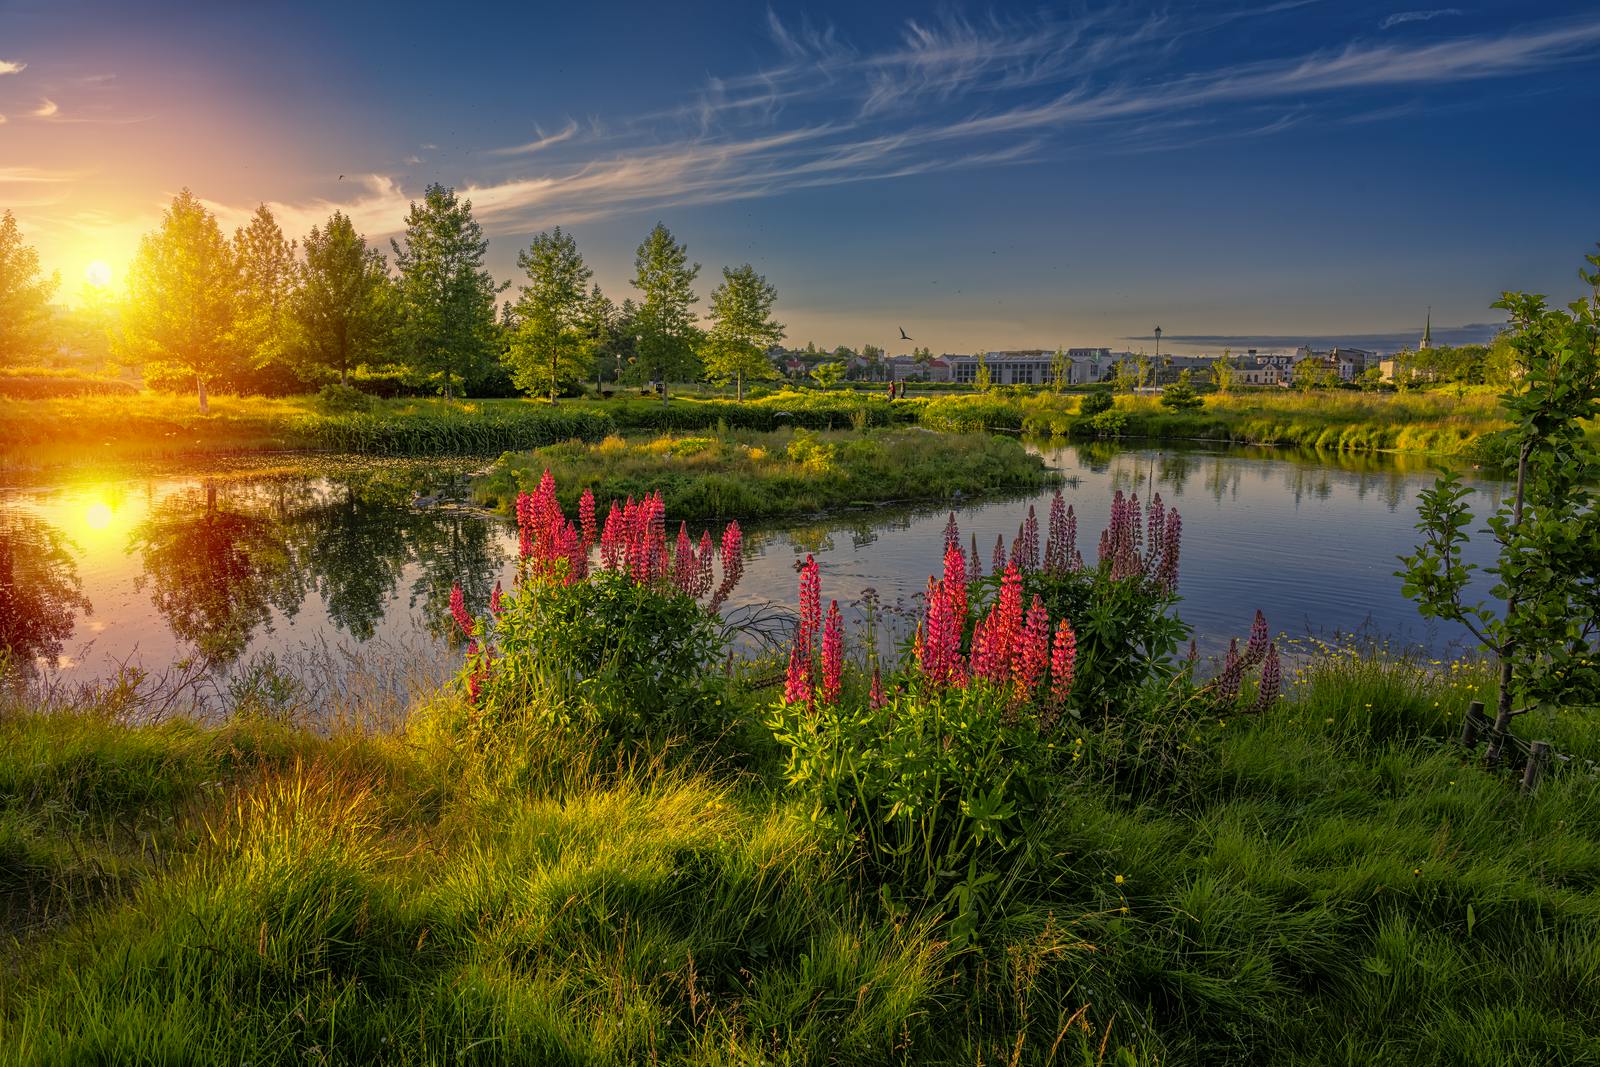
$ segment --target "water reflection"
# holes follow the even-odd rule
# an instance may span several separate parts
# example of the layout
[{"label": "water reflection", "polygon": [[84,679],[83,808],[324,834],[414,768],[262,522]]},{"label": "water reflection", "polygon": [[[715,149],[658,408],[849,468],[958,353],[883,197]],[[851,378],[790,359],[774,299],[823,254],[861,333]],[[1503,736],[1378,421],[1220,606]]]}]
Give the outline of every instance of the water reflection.
[{"label": "water reflection", "polygon": [[137,527],[130,543],[144,565],[139,588],[149,587],[152,604],[174,634],[192,644],[207,660],[225,664],[240,656],[258,627],[268,624],[273,608],[292,618],[304,599],[306,578],[295,557],[293,541],[285,534],[292,505],[281,482],[223,494],[218,485],[209,481],[202,487],[169,494],[153,507],[149,518]]},{"label": "water reflection", "polygon": [[[320,642],[455,641],[447,605],[452,584],[461,582],[472,610],[481,611],[496,580],[509,581],[515,542],[509,522],[464,506],[469,468],[460,463],[347,461],[271,470],[172,468],[93,481],[0,488],[0,639],[15,659],[103,677],[119,659],[134,655],[153,668],[196,654],[222,667]],[[1306,455],[1267,450],[1127,449],[1095,441],[1067,446],[1035,445],[1070,478],[1066,493],[1079,516],[1080,544],[1091,552],[1115,489],[1161,496],[1184,513],[1182,612],[1207,647],[1226,644],[1260,606],[1276,627],[1296,632],[1371,629],[1438,648],[1459,636],[1442,628],[1427,629],[1399,591],[1395,557],[1413,546],[1414,502],[1433,474],[1416,460]],[[826,596],[851,605],[872,590],[886,607],[914,604],[938,559],[947,507],[862,509],[782,527],[750,525],[746,577],[729,608],[792,604],[795,563],[809,553],[822,564]],[[997,535],[1009,544],[1030,504],[1047,515],[1047,494],[961,503],[957,510],[965,544],[976,537],[986,565]],[[1498,504],[1500,482],[1474,482],[1479,515]],[[1481,542],[1470,561],[1484,563],[1488,545]]]},{"label": "water reflection", "polygon": [[63,532],[30,516],[0,510],[0,656],[17,672],[30,675],[40,661],[52,666],[58,665],[65,640],[73,633],[79,613],[89,613],[91,605],[83,590],[74,554],[76,547]]}]

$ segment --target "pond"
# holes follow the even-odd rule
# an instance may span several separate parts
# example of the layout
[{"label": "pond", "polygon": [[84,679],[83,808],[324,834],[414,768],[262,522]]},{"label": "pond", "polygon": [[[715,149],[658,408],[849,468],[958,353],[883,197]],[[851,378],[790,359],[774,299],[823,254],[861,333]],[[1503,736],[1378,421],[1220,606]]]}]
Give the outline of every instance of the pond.
[{"label": "pond", "polygon": [[[516,541],[510,521],[471,507],[467,487],[476,462],[288,457],[60,474],[51,482],[0,485],[0,642],[14,669],[69,683],[107,678],[128,663],[156,672],[189,660],[224,676],[269,655],[331,670],[381,648],[396,669],[438,679],[455,663],[447,605],[452,584],[461,581],[472,604],[481,605],[497,579],[510,583]],[[1274,630],[1297,635],[1360,632],[1442,652],[1463,642],[1456,627],[1427,623],[1400,594],[1395,557],[1413,546],[1416,498],[1435,473],[1424,461],[1391,457],[1339,458],[1250,449],[1127,448],[1041,443],[1037,447],[1069,480],[1064,491],[1079,516],[1080,546],[1091,556],[1114,490],[1160,495],[1184,515],[1180,611],[1208,652],[1247,632],[1254,610],[1264,610]],[[824,595],[852,606],[870,589],[885,603],[911,607],[938,561],[948,506],[915,509],[869,509],[746,532],[747,574],[728,607],[747,612],[794,603],[797,561],[813,552],[821,565]],[[1010,542],[1030,503],[1046,518],[1050,494],[956,503],[964,543],[975,533],[986,562],[998,534]],[[1478,514],[1499,504],[1503,482],[1473,481]],[[1487,562],[1488,546],[1479,538],[1474,561]]]}]

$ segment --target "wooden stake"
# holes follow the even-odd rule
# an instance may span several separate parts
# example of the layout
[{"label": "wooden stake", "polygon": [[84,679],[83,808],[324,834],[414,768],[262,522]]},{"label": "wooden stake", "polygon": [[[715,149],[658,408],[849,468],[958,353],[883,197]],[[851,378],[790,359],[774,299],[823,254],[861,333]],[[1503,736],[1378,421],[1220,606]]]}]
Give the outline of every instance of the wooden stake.
[{"label": "wooden stake", "polygon": [[1550,744],[1543,741],[1535,741],[1530,743],[1527,763],[1525,769],[1522,786],[1523,793],[1530,793],[1537,787],[1551,758]]}]

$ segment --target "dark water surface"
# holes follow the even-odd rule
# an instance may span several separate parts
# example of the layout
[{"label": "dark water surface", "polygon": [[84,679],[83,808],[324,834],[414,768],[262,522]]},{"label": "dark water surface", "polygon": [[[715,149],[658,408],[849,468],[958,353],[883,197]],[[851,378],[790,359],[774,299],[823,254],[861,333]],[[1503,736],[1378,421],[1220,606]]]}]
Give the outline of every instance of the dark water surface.
[{"label": "dark water surface", "polygon": [[[53,482],[0,485],[0,642],[15,667],[72,681],[107,677],[128,661],[157,671],[185,658],[202,658],[226,673],[270,655],[289,658],[319,648],[326,664],[365,648],[400,649],[408,669],[441,675],[450,666],[448,600],[452,582],[461,581],[472,603],[481,605],[497,578],[509,580],[516,539],[510,523],[466,504],[471,462],[257,459],[57,476]],[[1065,492],[1079,515],[1080,545],[1091,558],[1114,489],[1160,494],[1184,515],[1180,611],[1208,650],[1247,630],[1254,609],[1262,608],[1276,631],[1325,634],[1360,630],[1442,652],[1462,639],[1457,629],[1425,623],[1400,593],[1395,557],[1413,545],[1416,496],[1435,476],[1428,464],[1414,459],[1312,457],[1266,450],[1121,449],[1043,444],[1040,452],[1072,480]],[[814,552],[822,567],[824,595],[849,605],[871,588],[886,602],[910,605],[938,564],[947,507],[914,510],[865,510],[747,532],[747,573],[729,607],[746,610],[794,602],[795,561]],[[1031,502],[1046,517],[1050,494],[955,505],[964,540],[976,532],[986,562],[998,533],[1010,539]],[[1472,502],[1480,515],[1499,502],[1502,483],[1479,481]],[[1487,543],[1480,536],[1475,561],[1487,562]]]}]

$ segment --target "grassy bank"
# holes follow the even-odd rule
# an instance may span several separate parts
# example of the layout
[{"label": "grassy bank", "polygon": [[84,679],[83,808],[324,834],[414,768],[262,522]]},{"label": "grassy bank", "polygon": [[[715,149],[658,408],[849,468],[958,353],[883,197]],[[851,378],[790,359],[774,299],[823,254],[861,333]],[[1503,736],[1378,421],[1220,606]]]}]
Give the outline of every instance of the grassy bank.
[{"label": "grassy bank", "polygon": [[[1238,719],[1129,723],[1059,737],[1084,751],[1050,807],[1044,875],[1016,888],[991,942],[956,953],[933,915],[890,912],[851,859],[792,816],[760,751],[714,766],[679,748],[599,762],[581,735],[475,734],[463,708],[441,695],[395,734],[319,733],[243,716],[213,729],[176,721],[134,728],[106,704],[0,713],[1,1063],[625,1063],[1488,1064],[1594,1062],[1600,1028],[1600,794],[1577,766],[1525,798],[1505,776],[1487,773],[1447,742],[1479,676],[1474,670],[1336,654],[1313,662],[1274,710]],[[1600,756],[1594,732],[1551,720],[1521,728],[1582,758]],[[736,685],[719,692],[749,718],[773,694]]]},{"label": "grassy bank", "polygon": [[919,429],[816,433],[804,429],[766,433],[665,434],[646,440],[627,441],[614,435],[596,444],[569,442],[502,457],[473,490],[481,503],[506,507],[519,490],[534,490],[546,468],[553,473],[564,507],[573,508],[583,487],[591,487],[598,501],[638,499],[656,488],[662,492],[669,516],[687,520],[776,518],[862,504],[940,500],[1005,491],[1034,490],[1051,483],[1053,476],[1040,458],[1012,440],[979,435],[940,434]]},{"label": "grassy bank", "polygon": [[525,448],[576,437],[597,440],[615,427],[603,412],[572,405],[555,408],[529,401],[495,400],[450,403],[440,400],[374,400],[367,411],[337,412],[323,410],[314,398],[211,397],[209,414],[200,415],[194,398],[147,392],[128,397],[82,396],[9,402],[0,415],[0,456],[9,462],[42,465],[279,450],[315,450],[393,455],[492,454],[508,448]]}]

